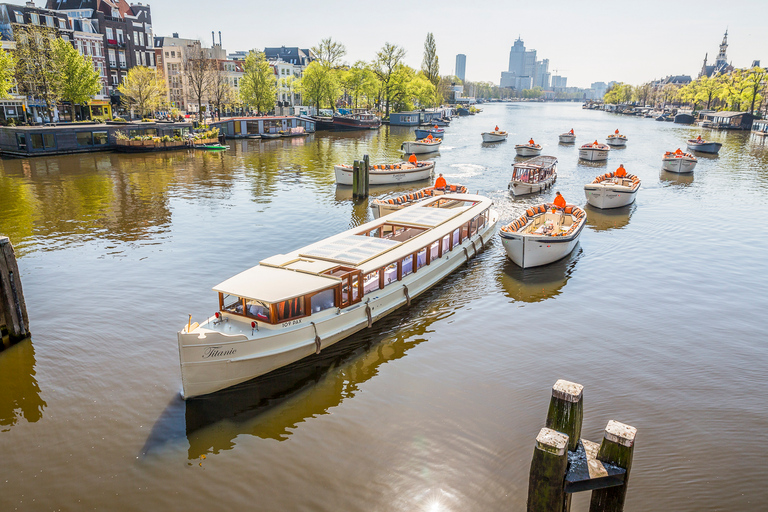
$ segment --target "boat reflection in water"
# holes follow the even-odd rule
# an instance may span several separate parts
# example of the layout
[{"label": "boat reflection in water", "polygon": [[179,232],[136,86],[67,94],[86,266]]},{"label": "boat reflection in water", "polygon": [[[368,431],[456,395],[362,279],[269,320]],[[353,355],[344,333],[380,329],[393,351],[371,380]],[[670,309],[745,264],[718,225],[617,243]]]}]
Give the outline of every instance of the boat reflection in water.
[{"label": "boat reflection in water", "polygon": [[4,350],[0,347],[0,402],[0,432],[8,431],[22,419],[30,423],[36,422],[42,418],[43,411],[47,404],[40,396],[40,389],[35,377],[35,358],[34,347],[31,340],[24,340]]},{"label": "boat reflection in water", "polygon": [[505,257],[504,264],[500,268],[497,275],[497,280],[507,296],[515,301],[531,303],[543,301],[557,296],[570,278],[582,253],[582,248],[578,245],[569,256],[547,265],[523,269]]},{"label": "boat reflection in water", "polygon": [[607,167],[609,161],[607,160],[590,161],[578,158],[577,163],[577,168],[583,168],[587,169],[602,168]]},{"label": "boat reflection in water", "polygon": [[694,180],[694,173],[687,173],[683,174],[670,172],[662,169],[659,178],[663,185],[667,185],[666,184],[674,186],[675,185],[686,187],[691,185]]},{"label": "boat reflection in water", "polygon": [[614,229],[621,229],[627,226],[631,216],[634,212],[636,208],[636,202],[632,204],[617,208],[609,209],[600,209],[587,204],[585,208],[587,215],[586,225],[595,231],[606,231]]}]

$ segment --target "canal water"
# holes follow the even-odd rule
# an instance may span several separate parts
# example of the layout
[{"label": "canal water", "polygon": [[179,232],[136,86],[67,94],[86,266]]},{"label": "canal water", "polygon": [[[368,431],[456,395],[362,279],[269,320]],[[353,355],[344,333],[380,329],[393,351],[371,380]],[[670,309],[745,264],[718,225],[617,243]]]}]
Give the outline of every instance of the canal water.
[{"label": "canal water", "polygon": [[[696,128],[587,110],[573,104],[484,104],[482,114],[453,120],[435,161],[448,180],[493,198],[504,222],[561,191],[569,202],[584,205],[583,184],[621,164],[643,181],[635,205],[614,211],[588,210],[587,226],[573,255],[549,266],[522,271],[506,259],[498,238],[475,260],[402,310],[317,356],[210,399],[186,403],[181,400],[176,332],[189,321],[203,320],[218,307],[212,286],[270,256],[295,249],[372,219],[368,203],[353,204],[351,190],[334,185],[333,165],[370,154],[372,163],[398,160],[401,141],[413,138],[413,128],[384,126],[379,132],[316,133],[305,140],[229,141],[229,151],[122,155],[106,153],[0,161],[0,233],[10,236],[18,254],[33,337],[0,353],[0,510],[502,511],[524,509],[533,442],[545,419],[552,384],[562,377],[585,385],[584,437],[598,442],[611,418],[639,428],[626,510],[764,510],[768,495],[764,479],[768,438],[766,311],[768,154],[766,143],[746,133],[708,132],[703,136],[724,143],[719,156],[702,156],[692,177],[661,172],[661,155],[699,133]],[[556,188],[544,194],[516,199],[507,193],[515,145],[532,137],[559,160]],[[601,141],[617,128],[630,138],[626,148],[612,151],[607,164],[580,163],[576,145],[559,145],[556,135],[574,128],[578,143]],[[484,147],[479,134],[496,126],[511,132],[508,142]],[[587,511],[589,497],[577,494],[572,510]],[[421,186],[373,189],[375,197]]]}]

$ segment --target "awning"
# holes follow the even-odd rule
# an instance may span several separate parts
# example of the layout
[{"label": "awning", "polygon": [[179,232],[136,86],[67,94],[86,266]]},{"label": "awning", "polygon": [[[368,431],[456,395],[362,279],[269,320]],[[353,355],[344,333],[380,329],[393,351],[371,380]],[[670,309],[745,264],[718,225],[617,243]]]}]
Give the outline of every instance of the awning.
[{"label": "awning", "polygon": [[271,303],[278,303],[288,299],[314,292],[337,285],[339,281],[335,278],[319,276],[290,270],[259,265],[238,274],[221,283],[213,288],[214,291]]}]

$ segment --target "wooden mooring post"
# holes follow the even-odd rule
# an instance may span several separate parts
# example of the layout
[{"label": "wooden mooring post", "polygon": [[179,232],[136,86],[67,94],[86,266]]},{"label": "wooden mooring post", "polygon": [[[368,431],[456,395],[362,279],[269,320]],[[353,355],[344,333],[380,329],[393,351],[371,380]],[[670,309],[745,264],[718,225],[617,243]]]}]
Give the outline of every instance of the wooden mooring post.
[{"label": "wooden mooring post", "polygon": [[355,160],[353,166],[353,199],[363,199],[369,196],[370,177],[369,176],[369,159],[368,155],[365,155],[362,161]]},{"label": "wooden mooring post", "polygon": [[527,508],[528,512],[566,512],[570,510],[571,494],[583,491],[592,491],[590,512],[623,512],[637,429],[633,427],[611,420],[606,427],[601,445],[580,438],[583,418],[583,386],[559,379],[553,387],[545,428],[541,429],[537,438],[530,470]]},{"label": "wooden mooring post", "polygon": [[0,331],[4,337],[7,330],[10,341],[17,341],[29,337],[29,322],[17,263],[13,248],[8,237],[0,236]]}]

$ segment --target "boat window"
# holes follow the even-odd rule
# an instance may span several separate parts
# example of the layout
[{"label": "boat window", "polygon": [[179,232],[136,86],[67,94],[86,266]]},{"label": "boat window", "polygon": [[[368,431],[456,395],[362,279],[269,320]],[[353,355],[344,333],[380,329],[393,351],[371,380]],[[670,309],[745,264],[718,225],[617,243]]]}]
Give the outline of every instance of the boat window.
[{"label": "boat window", "polygon": [[250,299],[246,299],[245,306],[246,316],[265,322],[269,322],[269,305],[264,303],[260,301]]},{"label": "boat window", "polygon": [[452,246],[454,247],[460,244],[460,229],[456,229],[453,233],[452,238]]},{"label": "boat window", "polygon": [[377,270],[373,272],[366,275],[364,279],[364,294],[367,294],[380,288],[380,278],[381,270]]},{"label": "boat window", "polygon": [[477,233],[479,222],[479,216],[474,217],[470,222],[470,234],[473,235]]},{"label": "boat window", "polygon": [[276,304],[277,314],[278,321],[284,321],[293,318],[304,316],[304,297],[296,297]]},{"label": "boat window", "polygon": [[385,268],[384,273],[384,278],[385,286],[390,283],[397,280],[397,263],[391,263]]},{"label": "boat window", "polygon": [[336,288],[328,288],[330,289],[323,290],[311,296],[310,300],[311,304],[311,313],[315,313],[335,307],[335,296]]},{"label": "boat window", "polygon": [[426,265],[427,263],[427,248],[424,248],[419,251],[418,250],[416,261],[416,269],[418,269]]},{"label": "boat window", "polygon": [[243,300],[239,297],[227,294],[220,294],[220,306],[221,310],[233,313],[243,314]]},{"label": "boat window", "polygon": [[402,269],[401,278],[406,276],[413,272],[413,257],[414,256],[410,255],[402,259]]},{"label": "boat window", "polygon": [[437,259],[440,257],[439,250],[440,243],[439,241],[435,241],[430,247],[430,261]]},{"label": "boat window", "polygon": [[450,235],[447,235],[443,237],[442,242],[442,254],[444,254],[450,251]]}]

